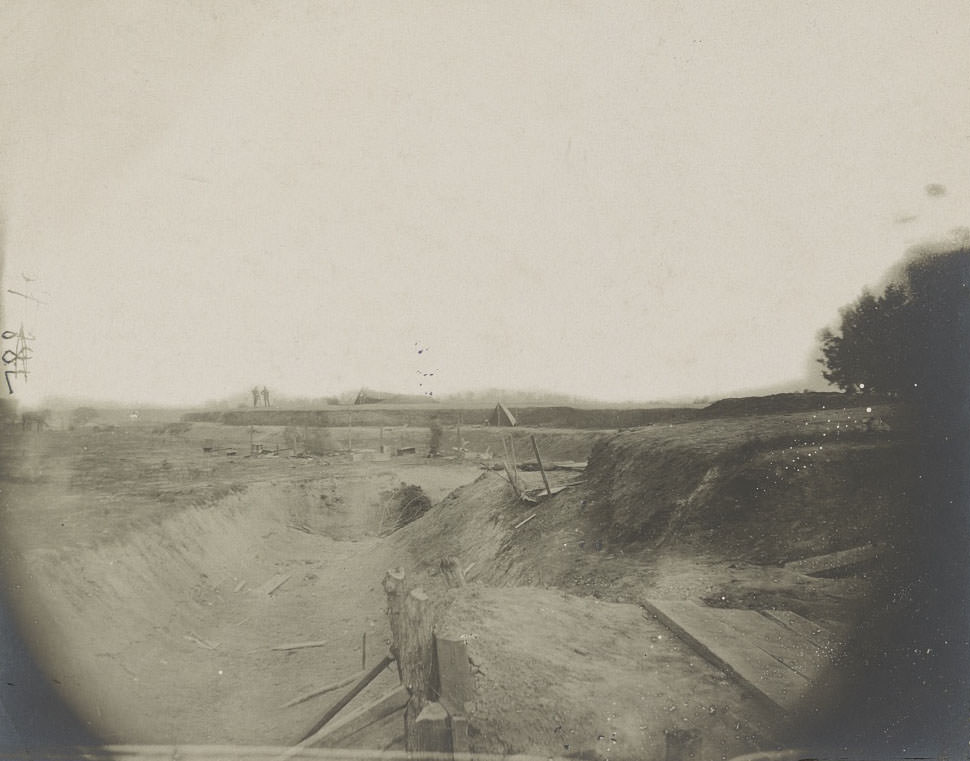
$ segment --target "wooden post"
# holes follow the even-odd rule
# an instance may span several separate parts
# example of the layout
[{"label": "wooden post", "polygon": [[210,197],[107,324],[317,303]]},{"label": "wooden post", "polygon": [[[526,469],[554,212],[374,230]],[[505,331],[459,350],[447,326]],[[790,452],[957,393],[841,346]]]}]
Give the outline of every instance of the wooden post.
[{"label": "wooden post", "polygon": [[409,751],[422,752],[448,753],[452,752],[451,731],[448,725],[448,714],[440,704],[435,702],[431,702],[426,704],[415,720]]},{"label": "wooden post", "polygon": [[348,451],[352,453],[352,412],[348,411]]},{"label": "wooden post", "polygon": [[517,498],[520,496],[517,481],[517,476],[514,467],[514,460],[509,448],[509,441],[503,436],[502,441],[505,454],[505,469],[510,484]]},{"label": "wooden post", "polygon": [[456,432],[457,438],[457,459],[463,459],[463,445],[461,433],[461,427],[462,419],[461,410],[457,414]]},{"label": "wooden post", "polygon": [[511,457],[511,461],[513,472],[515,476],[517,482],[517,463],[515,451],[514,446],[514,439],[510,434],[509,439],[509,446]]},{"label": "wooden post", "polygon": [[537,461],[545,488],[548,496],[552,494],[546,474],[543,465],[535,437],[533,434],[530,437],[532,445]]},{"label": "wooden post", "polygon": [[431,698],[433,666],[433,625],[428,596],[418,588],[407,592],[405,573],[401,568],[386,572],[383,584],[387,597],[389,618],[392,637],[391,653],[397,660],[401,682],[408,689],[410,696],[405,713],[405,741],[407,750],[412,750],[415,723],[421,711]]}]

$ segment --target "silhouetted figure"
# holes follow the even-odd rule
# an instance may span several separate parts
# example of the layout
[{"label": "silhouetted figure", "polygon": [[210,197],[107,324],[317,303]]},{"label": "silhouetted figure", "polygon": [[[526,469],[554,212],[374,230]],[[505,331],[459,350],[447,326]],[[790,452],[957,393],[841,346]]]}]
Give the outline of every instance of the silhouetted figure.
[{"label": "silhouetted figure", "polygon": [[254,386],[251,392],[253,397],[253,406],[254,408],[258,406],[259,399],[260,393],[258,387]]},{"label": "silhouetted figure", "polygon": [[264,407],[270,407],[269,398],[269,393],[267,387],[264,386],[262,390],[262,395]]}]

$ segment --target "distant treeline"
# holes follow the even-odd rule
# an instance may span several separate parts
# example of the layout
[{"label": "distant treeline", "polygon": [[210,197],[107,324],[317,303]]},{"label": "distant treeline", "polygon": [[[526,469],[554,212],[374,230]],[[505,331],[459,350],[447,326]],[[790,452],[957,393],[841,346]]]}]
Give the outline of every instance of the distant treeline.
[{"label": "distant treeline", "polygon": [[[701,419],[824,409],[838,409],[863,404],[860,397],[840,393],[808,392],[721,400],[702,408],[690,407],[669,407],[618,409],[590,409],[565,406],[507,406],[520,426],[533,427],[591,429],[631,428],[656,424],[672,424]],[[400,406],[368,405],[328,409],[292,410],[260,408],[241,410],[190,412],[181,417],[185,422],[205,422],[245,426],[251,425],[295,427],[388,426],[404,426],[427,427],[436,419],[440,425],[484,425],[490,418],[494,424],[493,410],[489,408],[465,409],[444,406],[423,408]]]}]

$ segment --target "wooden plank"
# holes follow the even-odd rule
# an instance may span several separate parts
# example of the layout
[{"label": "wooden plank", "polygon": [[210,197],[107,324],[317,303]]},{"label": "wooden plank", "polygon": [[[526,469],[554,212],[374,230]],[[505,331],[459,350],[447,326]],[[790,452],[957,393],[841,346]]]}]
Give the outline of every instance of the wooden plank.
[{"label": "wooden plank", "polygon": [[719,616],[738,631],[741,636],[754,646],[758,647],[784,665],[802,676],[810,682],[814,682],[828,664],[828,660],[814,643],[780,624],[752,610],[725,609],[717,611]]},{"label": "wooden plank", "polygon": [[820,575],[872,560],[879,554],[879,548],[872,544],[862,546],[813,557],[789,562],[784,565],[786,569],[807,575]]},{"label": "wooden plank", "polygon": [[288,651],[311,648],[322,647],[328,643],[325,639],[320,641],[312,641],[292,643],[283,644],[272,647],[271,650],[276,651]]},{"label": "wooden plank", "polygon": [[474,699],[474,686],[465,642],[459,639],[448,639],[435,636],[435,648],[438,682],[438,701],[452,717],[468,715],[468,706]]},{"label": "wooden plank", "polygon": [[717,615],[719,610],[703,607],[691,602],[647,600],[644,606],[714,665],[736,676],[745,687],[785,712],[790,711],[810,686],[808,680],[744,639],[738,631]]},{"label": "wooden plank", "polygon": [[840,653],[843,648],[843,644],[837,636],[818,624],[791,611],[783,610],[771,610],[769,611],[760,611],[762,615],[778,622],[812,642],[831,659]]},{"label": "wooden plank", "polygon": [[268,596],[271,595],[290,579],[291,574],[277,574],[270,579],[254,591],[259,595],[264,594]]},{"label": "wooden plank", "polygon": [[349,714],[343,719],[325,727],[307,741],[306,747],[333,747],[348,740],[354,735],[375,723],[398,711],[403,710],[409,700],[409,693],[403,685],[399,685],[375,701]]}]

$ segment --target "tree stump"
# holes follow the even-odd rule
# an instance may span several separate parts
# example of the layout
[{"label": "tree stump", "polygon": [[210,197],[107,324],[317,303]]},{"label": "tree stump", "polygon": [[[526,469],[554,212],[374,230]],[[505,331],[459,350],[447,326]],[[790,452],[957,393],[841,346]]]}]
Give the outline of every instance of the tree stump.
[{"label": "tree stump", "polygon": [[422,709],[432,699],[433,647],[433,622],[427,595],[421,589],[407,590],[405,575],[403,569],[393,569],[386,573],[383,584],[387,597],[389,618],[392,637],[391,651],[397,662],[401,682],[408,690],[410,696],[405,713],[405,742],[407,751],[413,749],[415,723]]}]

